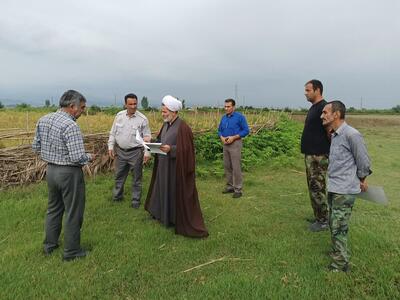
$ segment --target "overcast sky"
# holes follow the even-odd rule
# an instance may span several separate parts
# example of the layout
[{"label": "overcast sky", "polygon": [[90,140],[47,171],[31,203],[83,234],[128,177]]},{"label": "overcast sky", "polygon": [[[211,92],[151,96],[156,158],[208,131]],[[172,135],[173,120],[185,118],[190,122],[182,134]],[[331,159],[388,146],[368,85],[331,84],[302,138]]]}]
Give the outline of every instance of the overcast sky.
[{"label": "overcast sky", "polygon": [[169,94],[185,99],[188,105],[222,105],[224,99],[238,95],[238,105],[280,107],[309,107],[304,97],[304,83],[311,78],[321,79],[325,88],[324,95],[327,100],[339,99],[349,106],[372,108],[390,108],[400,103],[400,0],[342,0],[328,1],[314,0],[248,1],[222,0],[160,0],[156,1],[52,0],[31,1],[0,0],[0,100],[5,104],[12,102],[24,102],[43,105],[46,99],[53,99],[55,104],[66,89],[76,89],[87,97],[89,104],[121,104],[126,93],[133,92],[140,98],[147,95],[152,106],[159,106],[162,96]]}]

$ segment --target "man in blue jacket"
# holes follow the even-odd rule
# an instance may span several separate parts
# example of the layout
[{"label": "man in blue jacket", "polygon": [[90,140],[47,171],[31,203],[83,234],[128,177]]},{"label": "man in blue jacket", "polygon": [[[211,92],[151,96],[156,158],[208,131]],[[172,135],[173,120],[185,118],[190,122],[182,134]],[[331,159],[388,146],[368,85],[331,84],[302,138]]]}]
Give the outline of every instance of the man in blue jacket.
[{"label": "man in blue jacket", "polygon": [[222,118],[219,126],[218,133],[223,145],[224,167],[226,180],[227,182],[223,193],[233,193],[233,198],[240,198],[242,195],[242,183],[241,160],[242,139],[249,134],[249,128],[245,117],[240,113],[235,111],[235,100],[226,98],[224,106],[226,113]]}]

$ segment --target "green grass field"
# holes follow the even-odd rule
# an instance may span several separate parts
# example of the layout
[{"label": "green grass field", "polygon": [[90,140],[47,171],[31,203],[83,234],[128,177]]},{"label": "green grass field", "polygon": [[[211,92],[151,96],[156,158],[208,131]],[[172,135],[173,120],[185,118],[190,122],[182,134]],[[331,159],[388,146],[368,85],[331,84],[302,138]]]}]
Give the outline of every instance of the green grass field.
[{"label": "green grass field", "polygon": [[[129,209],[128,190],[124,203],[111,203],[112,174],[104,175],[87,180],[87,202],[81,244],[92,251],[87,258],[69,263],[61,262],[62,248],[49,257],[42,255],[43,224],[46,208],[47,189],[45,183],[0,192],[0,266],[0,299],[28,299],[32,298],[75,299],[87,298],[106,299],[332,299],[400,299],[400,184],[400,163],[398,159],[400,148],[400,125],[379,122],[373,126],[359,127],[365,136],[372,161],[373,174],[368,180],[371,185],[383,185],[391,202],[387,208],[357,199],[352,216],[349,236],[352,255],[352,272],[348,274],[326,272],[326,267],[329,263],[327,252],[330,248],[329,232],[310,233],[305,218],[312,215],[306,187],[302,158],[299,154],[295,167],[283,168],[272,162],[245,174],[244,195],[240,200],[233,200],[230,196],[221,194],[224,179],[211,177],[199,178],[197,182],[203,212],[210,236],[202,241],[175,235],[172,229],[165,229],[149,218],[142,206],[139,210]],[[145,169],[144,191],[146,195],[150,170]],[[214,260],[219,260],[187,272],[183,271]]]}]

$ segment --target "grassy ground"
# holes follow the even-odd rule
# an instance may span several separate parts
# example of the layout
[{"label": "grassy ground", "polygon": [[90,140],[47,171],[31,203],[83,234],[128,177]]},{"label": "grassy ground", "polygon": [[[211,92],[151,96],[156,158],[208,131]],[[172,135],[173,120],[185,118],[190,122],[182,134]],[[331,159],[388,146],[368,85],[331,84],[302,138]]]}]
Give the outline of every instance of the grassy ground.
[{"label": "grassy ground", "polygon": [[[113,182],[110,174],[87,181],[87,203],[82,238],[82,245],[92,251],[87,258],[69,263],[61,262],[62,249],[58,250],[50,257],[42,256],[43,223],[46,207],[47,190],[45,184],[33,185],[0,193],[0,299],[55,298],[96,298],[157,299],[161,298],[226,299],[277,299],[281,298],[302,299],[392,299],[400,298],[399,244],[400,180],[398,154],[400,150],[400,126],[379,124],[361,130],[366,138],[373,164],[374,173],[369,180],[369,184],[384,185],[391,202],[388,208],[360,200],[356,201],[350,227],[350,240],[353,268],[350,274],[327,273],[326,268],[330,260],[326,254],[330,245],[329,232],[309,233],[305,218],[312,216],[306,188],[302,160],[300,155],[295,166],[283,169],[270,164],[245,174],[245,195],[238,201],[220,193],[224,182],[219,178],[199,178],[197,183],[206,224],[210,232],[209,239],[197,240],[177,236],[150,219],[142,207],[138,210],[130,209],[128,198],[116,205],[109,200]],[[216,259],[221,260],[188,272],[183,271]],[[146,170],[144,187],[147,187],[150,170]]]}]

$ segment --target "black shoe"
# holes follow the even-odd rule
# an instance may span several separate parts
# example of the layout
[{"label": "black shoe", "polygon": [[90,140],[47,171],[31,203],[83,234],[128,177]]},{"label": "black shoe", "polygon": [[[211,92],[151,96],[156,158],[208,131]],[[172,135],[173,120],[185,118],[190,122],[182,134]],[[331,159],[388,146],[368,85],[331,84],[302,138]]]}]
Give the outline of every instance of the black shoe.
[{"label": "black shoe", "polygon": [[226,188],[222,191],[223,194],[234,193],[234,189],[230,189]]},{"label": "black shoe", "polygon": [[140,207],[140,202],[132,202],[131,205],[132,208],[137,209]]},{"label": "black shoe", "polygon": [[68,262],[79,258],[83,258],[87,256],[89,252],[82,249],[79,252],[72,256],[65,257],[64,255],[63,260],[64,261]]},{"label": "black shoe", "polygon": [[324,222],[316,221],[310,225],[309,228],[310,231],[315,232],[324,231],[329,229],[329,226],[327,222]]},{"label": "black shoe", "polygon": [[330,250],[325,253],[332,258],[334,258],[337,253],[337,252],[333,250]]},{"label": "black shoe", "polygon": [[337,266],[332,264],[328,266],[328,271],[337,273],[342,272],[346,273],[350,272],[350,266],[347,264],[346,264],[342,267],[335,267]]},{"label": "black shoe", "polygon": [[233,193],[232,198],[239,198],[243,195],[242,194],[241,192],[234,192],[234,195]]},{"label": "black shoe", "polygon": [[60,246],[58,245],[51,247],[48,248],[44,247],[43,252],[45,256],[50,256],[54,250],[58,248]]},{"label": "black shoe", "polygon": [[305,218],[306,221],[310,223],[314,223],[318,220],[317,219],[309,217],[310,218]]}]

